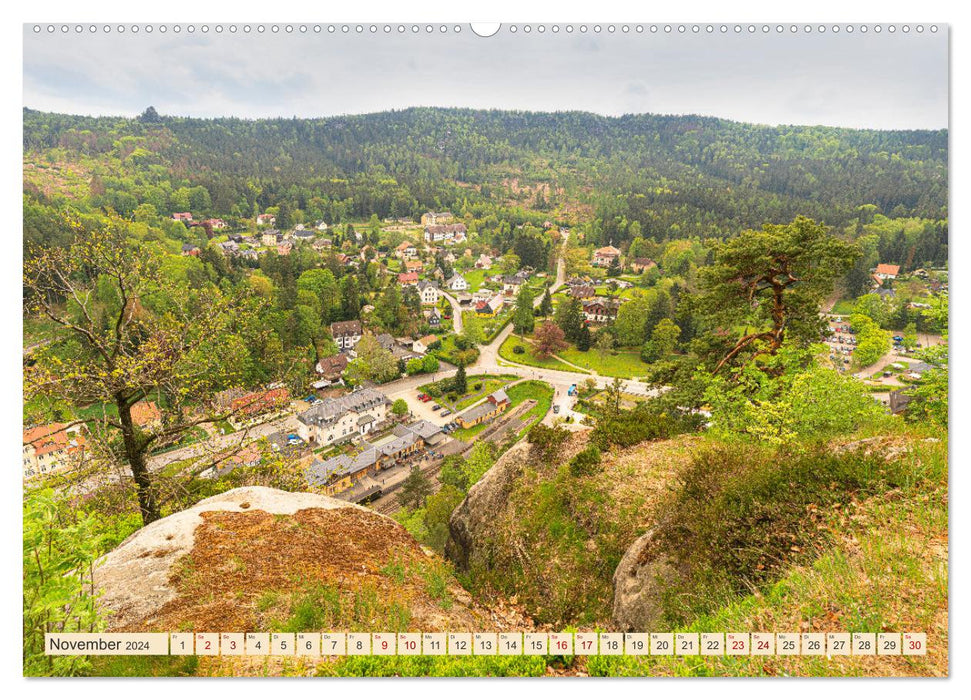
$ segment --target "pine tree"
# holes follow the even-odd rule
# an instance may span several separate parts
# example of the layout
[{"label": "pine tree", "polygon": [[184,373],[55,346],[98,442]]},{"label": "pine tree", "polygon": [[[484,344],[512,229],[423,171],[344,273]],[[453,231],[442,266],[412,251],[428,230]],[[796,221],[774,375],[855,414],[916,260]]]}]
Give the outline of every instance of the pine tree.
[{"label": "pine tree", "polygon": [[580,336],[581,330],[584,325],[584,319],[582,307],[580,300],[576,298],[570,298],[568,301],[561,303],[556,312],[555,319],[556,324],[562,329],[567,340],[576,343]]},{"label": "pine tree", "polygon": [[421,471],[418,465],[413,466],[409,475],[403,482],[399,493],[398,500],[403,506],[415,509],[419,508],[423,506],[427,498],[432,492],[432,485],[430,481]]},{"label": "pine tree", "polygon": [[584,352],[590,349],[592,341],[591,335],[587,325],[583,324],[576,343],[577,349]]},{"label": "pine tree", "polygon": [[535,321],[533,310],[533,295],[524,284],[520,289],[517,296],[515,309],[512,321],[513,321],[514,332],[520,335],[531,333],[534,329]]},{"label": "pine tree", "polygon": [[547,287],[539,308],[540,315],[545,318],[548,318],[553,312],[553,306],[549,287]]},{"label": "pine tree", "polygon": [[467,380],[466,371],[464,365],[459,365],[458,371],[453,379],[453,391],[460,395],[464,395],[467,391]]}]

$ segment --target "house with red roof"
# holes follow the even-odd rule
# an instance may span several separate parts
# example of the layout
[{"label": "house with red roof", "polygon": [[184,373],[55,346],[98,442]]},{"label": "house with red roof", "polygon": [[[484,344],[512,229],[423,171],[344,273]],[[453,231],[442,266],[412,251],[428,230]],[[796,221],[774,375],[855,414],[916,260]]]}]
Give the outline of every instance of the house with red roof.
[{"label": "house with red roof", "polygon": [[81,426],[64,423],[52,423],[23,430],[23,477],[25,481],[42,477],[65,471],[81,462],[86,448],[86,440],[81,431]]},{"label": "house with red roof", "polygon": [[407,272],[398,274],[398,283],[402,286],[416,286],[419,280],[419,276],[417,272]]}]

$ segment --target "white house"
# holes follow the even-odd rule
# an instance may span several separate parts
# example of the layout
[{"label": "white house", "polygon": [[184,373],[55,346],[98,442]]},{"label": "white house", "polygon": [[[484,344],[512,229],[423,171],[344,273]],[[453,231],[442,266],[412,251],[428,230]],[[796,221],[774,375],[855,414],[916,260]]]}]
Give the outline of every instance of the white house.
[{"label": "white house", "polygon": [[395,248],[395,256],[402,260],[410,260],[416,258],[418,254],[418,251],[415,245],[409,241],[404,241]]},{"label": "white house", "polygon": [[318,446],[324,446],[369,433],[379,424],[386,419],[390,401],[385,395],[373,388],[364,388],[338,398],[328,398],[312,406],[297,416],[298,434],[306,443]]},{"label": "white house", "polygon": [[469,289],[469,284],[462,275],[455,273],[446,283],[447,288],[452,291],[457,292],[465,291]]},{"label": "white house", "polygon": [[420,281],[417,286],[420,299],[422,305],[434,305],[438,303],[440,296],[440,291],[434,284],[428,281]]},{"label": "white house", "polygon": [[439,340],[437,336],[430,334],[416,340],[412,345],[412,350],[417,353],[425,354],[428,350],[429,346],[433,344]]},{"label": "white house", "polygon": [[337,347],[341,350],[350,350],[354,348],[361,339],[363,332],[362,325],[360,320],[333,322],[330,327],[331,333]]}]

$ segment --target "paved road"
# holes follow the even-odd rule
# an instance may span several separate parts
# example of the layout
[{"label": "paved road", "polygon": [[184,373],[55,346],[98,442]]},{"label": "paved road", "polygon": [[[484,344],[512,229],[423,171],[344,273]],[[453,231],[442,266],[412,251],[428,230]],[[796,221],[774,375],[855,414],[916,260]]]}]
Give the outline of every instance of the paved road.
[{"label": "paved road", "polygon": [[[522,380],[533,379],[549,383],[554,389],[554,404],[561,405],[559,417],[572,416],[575,424],[582,420],[583,415],[572,411],[574,399],[566,395],[570,386],[592,377],[601,388],[612,382],[612,378],[598,377],[582,373],[545,369],[516,364],[504,360],[499,364],[498,350],[502,343],[512,332],[512,325],[508,324],[492,342],[480,348],[480,355],[476,362],[467,368],[467,374],[513,374]],[[254,440],[281,430],[294,432],[297,426],[296,415],[292,414],[277,420],[224,436],[214,436],[208,440],[152,457],[149,461],[150,470],[157,471],[174,462],[235,448],[243,441]],[[454,375],[458,368],[447,365],[437,373],[405,377],[381,386],[381,391],[392,401],[401,398],[406,401],[413,415],[442,426],[452,420],[455,416],[442,416],[431,408],[432,402],[422,403],[417,398],[419,386]],[[557,264],[556,276],[550,290],[552,294],[565,283],[566,269],[563,254],[568,238],[564,238]],[[647,396],[652,395],[647,386],[639,382],[627,381],[622,384],[625,392]],[[451,294],[444,294],[452,306],[456,332],[461,332],[461,311],[457,302]],[[544,420],[551,423],[555,417],[551,411]],[[542,295],[538,295],[533,304],[538,307],[542,300]]]},{"label": "paved road", "polygon": [[449,302],[452,308],[452,317],[453,329],[456,334],[459,334],[463,332],[463,323],[462,310],[458,301],[451,295],[442,290],[440,290],[442,294]]}]

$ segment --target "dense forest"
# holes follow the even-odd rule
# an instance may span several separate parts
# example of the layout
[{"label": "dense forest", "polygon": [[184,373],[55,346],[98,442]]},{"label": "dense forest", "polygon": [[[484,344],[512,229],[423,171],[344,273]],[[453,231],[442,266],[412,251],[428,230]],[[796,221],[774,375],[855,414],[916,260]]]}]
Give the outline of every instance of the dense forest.
[{"label": "dense forest", "polygon": [[[283,206],[288,214],[335,223],[370,217],[415,217],[427,209],[446,208],[496,224],[501,219],[513,225],[550,218],[565,224],[589,223],[590,242],[622,244],[639,236],[658,239],[725,237],[746,228],[806,215],[839,229],[867,223],[875,216],[947,220],[947,131],[884,131],[795,126],[762,126],[694,116],[631,115],[615,118],[576,112],[549,113],[418,108],[372,114],[315,119],[197,119],[161,116],[150,108],[137,119],[73,116],[24,110],[24,154],[34,164],[74,163],[74,173],[88,176],[90,203],[130,215],[140,204],[152,204],[159,213],[182,210],[241,219],[272,206]],[[35,185],[27,191],[42,200],[56,198],[58,189]],[[943,263],[940,249],[929,254]],[[864,220],[858,207],[868,206]]]}]

